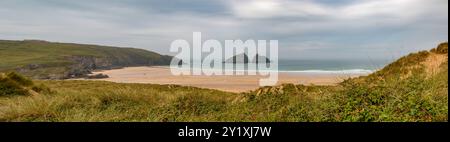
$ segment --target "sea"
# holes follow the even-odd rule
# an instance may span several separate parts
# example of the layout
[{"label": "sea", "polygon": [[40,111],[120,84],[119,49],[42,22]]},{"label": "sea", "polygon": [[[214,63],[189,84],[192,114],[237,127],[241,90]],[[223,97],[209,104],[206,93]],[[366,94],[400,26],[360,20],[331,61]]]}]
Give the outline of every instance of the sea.
[{"label": "sea", "polygon": [[356,59],[351,60],[347,59],[333,60],[323,60],[318,60],[279,60],[278,71],[281,72],[292,72],[315,73],[347,73],[351,74],[368,73],[372,73],[376,71],[381,69],[391,62],[391,60],[354,60]]},{"label": "sea", "polygon": [[[380,60],[382,59],[374,60],[359,60],[351,59],[353,60],[345,59],[336,60],[318,59],[317,60],[311,59],[306,60],[302,59],[281,59],[278,64],[278,68],[269,68],[259,69],[258,71],[276,72],[295,73],[321,74],[369,74],[381,69],[387,65],[393,61],[391,60]],[[214,70],[221,70],[225,69],[227,71],[244,71],[255,70],[250,67],[255,67],[259,65],[253,64],[241,64],[223,63],[221,68],[217,69],[217,68],[212,69],[206,68],[199,66],[193,66],[193,69]]]}]

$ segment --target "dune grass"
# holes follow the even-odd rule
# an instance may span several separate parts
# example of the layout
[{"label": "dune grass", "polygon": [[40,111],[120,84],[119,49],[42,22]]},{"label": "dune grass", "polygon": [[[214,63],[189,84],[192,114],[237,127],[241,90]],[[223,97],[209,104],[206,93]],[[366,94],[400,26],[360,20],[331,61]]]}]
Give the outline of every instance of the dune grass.
[{"label": "dune grass", "polygon": [[13,96],[0,98],[0,121],[6,121],[71,122],[75,121],[102,122],[188,122],[209,121],[232,122],[376,122],[413,122],[448,121],[448,86],[446,80],[446,73],[440,73],[439,75],[429,79],[415,76],[399,82],[381,84],[374,86],[363,84],[353,84],[349,83],[342,86],[318,86],[286,85],[276,88],[268,88],[259,93],[253,92],[238,94],[187,87],[164,85],[124,84],[96,81],[36,81],[54,89],[55,93],[48,93],[32,96]]},{"label": "dune grass", "polygon": [[5,97],[0,99],[0,106],[7,108],[0,117],[0,121],[197,121],[206,120],[212,117],[216,117],[214,112],[222,110],[235,94],[217,91],[169,85],[122,84],[96,81],[39,81],[37,82],[45,84],[52,88],[56,88],[54,94],[43,94],[31,97],[29,96]]},{"label": "dune grass", "polygon": [[[0,95],[0,121],[71,122],[75,121],[90,122],[94,121],[107,122],[206,122],[327,122],[448,122],[448,59],[440,64],[438,71],[432,74],[426,72],[427,65],[423,65],[429,57],[440,55],[449,57],[444,47],[427,52],[422,52],[409,55],[393,63],[382,70],[369,76],[347,80],[336,86],[308,86],[287,84],[275,87],[266,87],[250,92],[238,94],[206,89],[168,85],[134,84],[125,84],[97,81],[35,81],[31,84],[41,84],[51,89],[51,91],[39,91],[34,95],[27,94],[17,95]],[[7,77],[3,74],[0,79],[8,78],[23,86],[30,83],[21,77]],[[0,92],[4,93],[4,88]]]},{"label": "dune grass", "polygon": [[36,94],[40,92],[45,93],[51,93],[51,90],[47,87],[41,83],[37,84],[35,83],[31,80],[25,77],[14,72],[11,72],[7,73],[0,73],[0,97],[5,96],[20,96],[31,95]]}]

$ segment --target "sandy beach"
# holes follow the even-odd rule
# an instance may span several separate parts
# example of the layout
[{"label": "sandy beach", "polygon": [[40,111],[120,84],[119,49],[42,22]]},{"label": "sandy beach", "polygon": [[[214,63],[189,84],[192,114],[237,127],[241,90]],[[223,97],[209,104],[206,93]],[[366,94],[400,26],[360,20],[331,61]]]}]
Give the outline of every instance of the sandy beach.
[{"label": "sandy beach", "polygon": [[[267,77],[263,76],[222,76],[173,76],[169,67],[129,67],[127,68],[92,72],[95,74],[107,74],[109,78],[97,80],[109,81],[119,83],[137,83],[160,84],[169,84],[214,89],[231,92],[237,92],[235,93],[250,91],[259,88],[259,79]],[[313,84],[318,85],[334,85],[346,79],[353,77],[361,76],[367,74],[350,74],[322,73],[318,74],[312,73],[302,73],[280,72],[278,84],[284,84],[288,83],[297,84],[309,85]]]}]

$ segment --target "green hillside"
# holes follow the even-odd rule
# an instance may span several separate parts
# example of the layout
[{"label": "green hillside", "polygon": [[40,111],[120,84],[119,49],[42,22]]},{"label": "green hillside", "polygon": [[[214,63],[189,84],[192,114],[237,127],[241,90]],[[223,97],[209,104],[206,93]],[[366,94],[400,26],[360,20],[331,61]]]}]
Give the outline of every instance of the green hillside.
[{"label": "green hillside", "polygon": [[275,122],[279,121],[298,122],[436,122],[448,122],[448,43],[443,43],[436,49],[411,54],[402,58],[379,71],[368,76],[347,80],[336,86],[309,86],[288,84],[275,87],[265,87],[251,92],[239,94],[197,88],[172,85],[127,84],[93,81],[35,81],[34,84],[43,84],[40,86],[48,86],[49,90],[27,95],[0,95],[0,121],[154,121],[158,122],[165,121],[176,122],[183,121],[214,121]]},{"label": "green hillside", "polygon": [[85,75],[91,71],[97,69],[107,69],[134,66],[157,65],[168,65],[172,57],[159,55],[159,54],[141,49],[109,47],[105,46],[90,45],[63,43],[57,43],[33,40],[17,41],[12,41],[0,40],[0,72],[11,71],[16,71],[27,76],[38,79],[60,79],[73,77],[77,77]]}]

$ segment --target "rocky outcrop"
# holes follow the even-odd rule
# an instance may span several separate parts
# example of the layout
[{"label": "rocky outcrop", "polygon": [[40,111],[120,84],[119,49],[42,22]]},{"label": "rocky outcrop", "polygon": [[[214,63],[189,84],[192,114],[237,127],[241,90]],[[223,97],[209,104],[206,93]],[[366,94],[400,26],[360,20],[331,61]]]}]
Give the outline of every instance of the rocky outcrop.
[{"label": "rocky outcrop", "polygon": [[258,55],[258,54],[255,56],[250,60],[250,59],[247,54],[241,54],[237,55],[224,61],[224,63],[228,63],[241,64],[247,64],[251,63],[260,64],[267,63],[271,63],[271,60],[268,58],[267,57]]},{"label": "rocky outcrop", "polygon": [[104,74],[97,74],[93,75],[89,75],[85,78],[90,79],[100,79],[109,78],[109,76]]},{"label": "rocky outcrop", "polygon": [[[0,40],[0,49],[3,57],[1,62],[5,63],[0,66],[0,72],[14,71],[34,79],[63,79],[85,77],[94,70],[105,70],[125,67],[140,66],[152,66],[169,65],[172,59],[171,56],[162,55],[155,52],[142,49],[105,46],[84,44],[64,43],[51,42],[35,40],[15,41],[4,41]],[[32,54],[31,58],[28,54]]]},{"label": "rocky outcrop", "polygon": [[[99,70],[104,70],[119,69],[124,67],[141,66],[164,65],[168,64],[171,59],[170,55],[164,58],[163,61],[132,61],[134,60],[128,61],[123,61],[119,59],[115,59],[110,57],[105,57],[83,56],[71,56],[65,58],[70,64],[63,66],[51,66],[44,64],[32,64],[21,67],[16,69],[17,72],[24,74],[32,74],[35,72],[45,72],[45,70],[61,68],[65,68],[65,71],[60,73],[47,74],[43,76],[35,76],[31,75],[29,76],[35,79],[48,79],[52,80],[76,78],[90,78],[89,74],[92,74],[92,71]],[[98,77],[105,78],[104,76],[96,76]]]},{"label": "rocky outcrop", "polygon": [[111,69],[115,67],[111,61],[106,59],[98,58],[90,56],[70,56],[72,57],[68,57],[68,60],[72,61],[74,64],[70,66],[70,70],[66,73],[66,78],[73,78],[86,77],[87,75],[92,73],[92,71],[99,69]]},{"label": "rocky outcrop", "polygon": [[112,57],[105,57],[81,56],[72,56],[67,58],[74,63],[74,64],[70,66],[70,69],[66,74],[65,78],[74,78],[89,77],[88,74],[90,74],[95,70],[104,70],[117,69],[125,67],[138,66],[164,65],[169,63],[171,57],[167,56],[163,61],[157,60],[159,61],[150,61],[152,60],[147,61],[144,59],[140,59],[129,57],[128,60],[124,61],[125,60],[116,59]]}]

